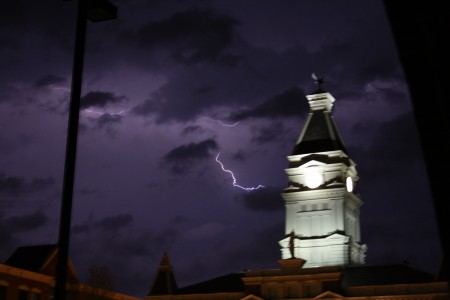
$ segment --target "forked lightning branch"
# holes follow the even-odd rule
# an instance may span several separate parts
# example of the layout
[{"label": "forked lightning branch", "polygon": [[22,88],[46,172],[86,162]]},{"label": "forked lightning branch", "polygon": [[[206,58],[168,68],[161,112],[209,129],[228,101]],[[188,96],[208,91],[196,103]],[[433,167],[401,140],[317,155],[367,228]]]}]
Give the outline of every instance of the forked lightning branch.
[{"label": "forked lightning branch", "polygon": [[224,165],[223,164],[219,159],[220,152],[219,152],[216,157],[216,161],[220,164],[221,168],[224,172],[229,173],[232,177],[233,180],[232,185],[239,188],[247,191],[251,191],[259,189],[264,187],[263,185],[259,185],[255,187],[244,187],[238,184],[237,185],[237,180],[232,171],[230,170],[225,169]]}]

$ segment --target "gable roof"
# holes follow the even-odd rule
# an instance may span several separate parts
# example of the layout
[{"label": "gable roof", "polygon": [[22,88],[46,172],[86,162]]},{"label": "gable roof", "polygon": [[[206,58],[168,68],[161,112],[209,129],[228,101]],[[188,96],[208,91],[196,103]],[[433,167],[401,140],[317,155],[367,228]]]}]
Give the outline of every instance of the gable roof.
[{"label": "gable roof", "polygon": [[[4,265],[33,272],[52,276],[56,276],[56,271],[58,256],[58,244],[45,244],[43,245],[38,245],[18,247],[6,261]],[[77,274],[70,258],[68,259],[67,281],[71,283],[79,282]]]},{"label": "gable roof", "polygon": [[314,299],[340,299],[345,297],[341,295],[330,291],[326,291],[321,294],[317,295],[319,296],[314,297]]},{"label": "gable roof", "polygon": [[56,243],[46,245],[26,246],[17,248],[4,264],[26,270],[39,273],[48,260],[57,249]]},{"label": "gable roof", "polygon": [[253,294],[249,294],[251,295],[248,295],[241,299],[239,300],[264,300],[264,299],[257,296]]}]

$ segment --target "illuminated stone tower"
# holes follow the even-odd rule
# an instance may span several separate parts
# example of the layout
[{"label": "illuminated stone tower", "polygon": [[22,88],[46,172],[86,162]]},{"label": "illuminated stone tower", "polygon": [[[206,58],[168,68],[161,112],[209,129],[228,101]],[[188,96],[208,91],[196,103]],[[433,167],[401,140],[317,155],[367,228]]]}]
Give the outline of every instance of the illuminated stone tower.
[{"label": "illuminated stone tower", "polygon": [[[367,246],[360,244],[360,208],[363,203],[359,196],[355,192],[354,187],[359,178],[357,174],[356,165],[348,155],[332,114],[332,107],[335,100],[331,94],[322,90],[323,80],[312,75],[319,87],[315,92],[307,96],[310,108],[304,127],[291,154],[287,157],[289,162],[289,167],[285,170],[288,176],[289,183],[287,188],[283,190],[282,195],[285,202],[286,212],[285,232],[286,238],[280,241],[282,259],[294,257],[306,260],[305,267],[358,264],[364,264]],[[290,235],[292,231],[296,234],[292,246]]]}]

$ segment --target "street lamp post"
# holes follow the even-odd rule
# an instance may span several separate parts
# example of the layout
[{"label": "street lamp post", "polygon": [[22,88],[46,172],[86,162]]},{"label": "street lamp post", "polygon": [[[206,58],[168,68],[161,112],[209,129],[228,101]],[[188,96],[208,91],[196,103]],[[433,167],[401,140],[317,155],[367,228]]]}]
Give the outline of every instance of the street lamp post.
[{"label": "street lamp post", "polygon": [[56,276],[55,291],[54,295],[56,300],[64,300],[66,297],[66,288],[69,246],[70,237],[71,215],[75,172],[79,117],[81,92],[86,30],[86,23],[87,19],[96,22],[104,21],[113,19],[117,17],[117,8],[107,0],[78,0],[76,26],[73,64],[71,93],[68,124],[68,130],[66,144],[66,152],[63,185],[58,245],[58,256],[56,270]]}]

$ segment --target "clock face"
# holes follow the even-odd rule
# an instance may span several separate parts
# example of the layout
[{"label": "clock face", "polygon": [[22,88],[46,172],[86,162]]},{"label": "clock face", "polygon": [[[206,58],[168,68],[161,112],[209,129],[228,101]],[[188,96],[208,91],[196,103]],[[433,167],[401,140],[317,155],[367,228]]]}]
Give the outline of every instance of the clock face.
[{"label": "clock face", "polygon": [[346,188],[348,192],[352,192],[354,187],[352,178],[351,177],[347,177],[346,180]]},{"label": "clock face", "polygon": [[309,170],[305,175],[305,182],[306,186],[312,189],[319,187],[322,183],[323,182],[323,178],[321,172],[318,170]]}]

